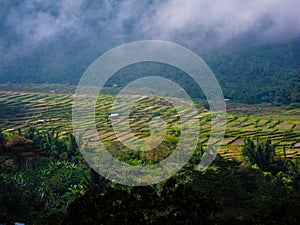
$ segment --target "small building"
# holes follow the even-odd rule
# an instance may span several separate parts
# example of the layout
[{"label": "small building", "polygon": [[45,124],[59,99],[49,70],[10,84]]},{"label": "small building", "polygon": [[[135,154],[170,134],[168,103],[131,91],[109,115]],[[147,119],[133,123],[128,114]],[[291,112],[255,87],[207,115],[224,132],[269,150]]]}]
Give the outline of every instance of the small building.
[{"label": "small building", "polygon": [[224,102],[228,102],[229,100],[230,99],[226,98],[225,97]]},{"label": "small building", "polygon": [[46,121],[43,119],[39,120],[38,119],[37,124],[45,124]]},{"label": "small building", "polygon": [[217,119],[221,119],[223,117],[219,114],[214,117]]},{"label": "small building", "polygon": [[109,115],[109,118],[115,118],[119,117],[119,114],[117,113],[113,113]]}]

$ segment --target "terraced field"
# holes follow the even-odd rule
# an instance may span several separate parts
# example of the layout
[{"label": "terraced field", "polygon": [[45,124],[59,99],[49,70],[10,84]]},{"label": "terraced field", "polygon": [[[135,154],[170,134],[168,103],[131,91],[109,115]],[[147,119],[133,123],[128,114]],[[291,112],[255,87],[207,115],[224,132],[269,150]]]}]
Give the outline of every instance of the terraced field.
[{"label": "terraced field", "polygon": [[[7,132],[12,132],[18,129],[25,129],[31,126],[43,129],[50,129],[54,128],[59,129],[63,132],[72,130],[71,119],[71,113],[73,100],[74,86],[66,85],[26,85],[4,84],[0,86],[0,124],[2,124]],[[239,158],[244,141],[246,137],[259,138],[268,138],[278,145],[276,149],[278,155],[282,155],[285,148],[287,157],[296,158],[300,156],[300,149],[293,146],[300,141],[300,109],[290,109],[265,105],[254,106],[232,103],[227,103],[227,122],[226,133],[222,147],[219,152],[224,156],[229,158],[234,157]],[[130,112],[129,121],[131,129],[135,136],[146,139],[150,136],[149,121],[155,116],[159,115],[165,120],[168,134],[175,135],[180,126],[180,117],[171,105],[162,99],[158,98],[141,96],[130,96],[130,98],[136,98],[137,103]],[[112,128],[110,114],[114,96],[107,94],[100,95],[97,103],[96,118],[97,127],[101,139],[105,142],[115,141],[117,138]],[[202,107],[198,107],[199,113],[197,117],[200,121],[200,134],[199,141],[205,144],[209,137],[211,117],[210,113]],[[122,139],[129,140],[132,136],[125,133]],[[38,124],[38,120],[45,120],[46,123]],[[119,120],[123,120],[120,116]]]}]

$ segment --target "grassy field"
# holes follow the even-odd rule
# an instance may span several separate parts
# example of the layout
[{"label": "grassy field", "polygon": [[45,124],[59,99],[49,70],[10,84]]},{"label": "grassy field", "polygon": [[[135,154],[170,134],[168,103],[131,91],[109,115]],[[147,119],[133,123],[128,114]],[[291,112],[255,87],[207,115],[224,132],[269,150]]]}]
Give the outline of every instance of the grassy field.
[{"label": "grassy field", "polygon": [[[47,84],[40,85],[2,84],[0,87],[0,124],[3,124],[4,128],[7,132],[11,132],[21,129],[25,129],[31,126],[44,129],[50,129],[54,128],[66,132],[72,129],[71,121],[73,94],[76,86]],[[227,123],[226,132],[222,148],[219,150],[220,154],[227,158],[240,158],[242,146],[245,138],[250,137],[257,139],[270,138],[272,142],[277,144],[276,151],[278,155],[283,156],[283,149],[286,149],[286,156],[290,158],[298,158],[300,155],[300,148],[294,148],[294,145],[300,141],[300,109],[290,109],[286,107],[276,107],[269,105],[248,105],[228,102],[227,105]],[[137,103],[131,111],[129,119],[131,128],[136,137],[147,139],[150,135],[149,128],[149,121],[153,115],[159,115],[165,119],[167,126],[167,133],[171,134],[179,127],[179,118],[177,113],[172,106],[162,99],[152,97],[138,96],[133,97],[137,99]],[[96,119],[98,131],[101,138],[104,142],[109,142],[117,140],[108,117],[113,101],[112,95],[106,94],[102,94],[98,98]],[[199,106],[200,134],[199,139],[204,145],[208,139],[211,125],[210,114],[205,108]],[[37,124],[37,120],[45,120],[46,124]],[[122,139],[126,139],[126,135]]]}]

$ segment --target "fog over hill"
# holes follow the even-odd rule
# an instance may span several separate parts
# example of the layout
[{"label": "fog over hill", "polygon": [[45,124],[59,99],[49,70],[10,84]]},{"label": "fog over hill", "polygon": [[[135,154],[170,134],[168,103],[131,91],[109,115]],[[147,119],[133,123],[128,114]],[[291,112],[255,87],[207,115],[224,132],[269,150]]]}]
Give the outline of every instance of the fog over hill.
[{"label": "fog over hill", "polygon": [[[53,83],[67,82],[76,84],[89,64],[106,51],[121,44],[133,41],[148,39],[156,39],[175,42],[188,48],[200,55],[209,65],[221,80],[233,83],[237,79],[232,74],[243,74],[251,63],[251,70],[255,70],[258,77],[270,73],[280,73],[285,75],[284,83],[290,77],[298,77],[300,53],[299,49],[300,27],[299,0],[254,0],[250,1],[240,0],[212,0],[208,1],[188,0],[184,1],[174,0],[150,0],[146,1],[132,0],[75,1],[69,0],[48,1],[32,0],[23,1],[13,0],[0,0],[0,82],[49,82]],[[284,71],[268,71],[274,63]],[[239,65],[234,72],[231,65]],[[256,62],[260,59],[265,63]],[[292,72],[292,76],[286,75]]]}]

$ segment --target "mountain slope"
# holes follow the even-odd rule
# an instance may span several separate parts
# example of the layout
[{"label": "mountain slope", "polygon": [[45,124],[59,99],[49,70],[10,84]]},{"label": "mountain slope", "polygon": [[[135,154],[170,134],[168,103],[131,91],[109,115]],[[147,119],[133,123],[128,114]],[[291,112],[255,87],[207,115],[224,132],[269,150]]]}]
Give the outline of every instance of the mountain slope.
[{"label": "mountain slope", "polygon": [[[215,50],[202,56],[204,60],[209,66],[216,76],[220,83],[225,97],[235,101],[246,103],[259,103],[266,102],[278,104],[283,104],[300,103],[300,40],[287,43],[262,45],[236,46],[231,49],[227,49]],[[47,46],[44,50],[30,56],[19,58],[4,67],[1,74],[1,83],[9,82],[16,83],[66,83],[77,84],[84,71],[93,60],[97,57],[94,52],[86,52],[80,56],[77,55],[77,49],[68,49],[68,58],[63,62],[57,64],[48,60],[56,56],[53,51],[47,51],[48,48],[53,48],[56,46]],[[193,81],[183,72],[173,67],[155,63],[149,64],[134,65],[123,69],[114,75],[107,85],[110,86],[116,83],[119,86],[124,86],[129,82],[139,77],[152,75],[163,76],[171,79],[178,83],[187,90],[192,97],[203,98],[204,96]],[[79,48],[84,48],[84,46],[79,46]]]}]

